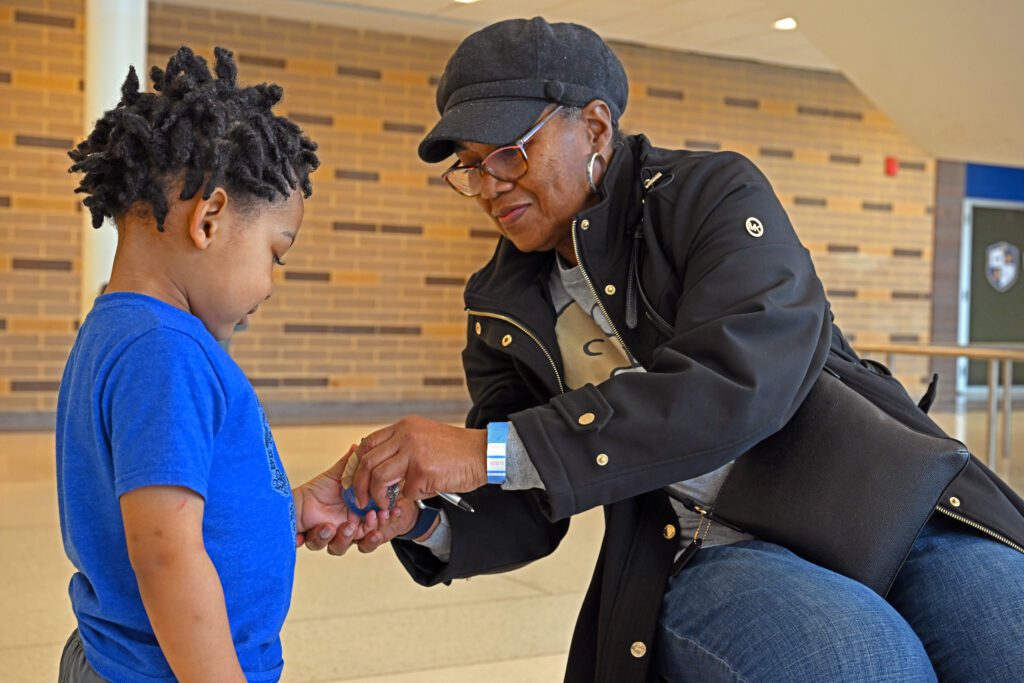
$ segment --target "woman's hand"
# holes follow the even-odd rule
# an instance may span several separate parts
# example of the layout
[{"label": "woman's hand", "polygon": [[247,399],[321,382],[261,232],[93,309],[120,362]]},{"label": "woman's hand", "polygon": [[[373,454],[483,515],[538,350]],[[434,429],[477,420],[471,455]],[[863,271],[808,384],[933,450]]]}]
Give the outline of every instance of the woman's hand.
[{"label": "woman's hand", "polygon": [[388,486],[404,481],[401,495],[412,500],[428,498],[439,492],[466,492],[474,490],[486,484],[486,461],[487,439],[486,430],[464,429],[414,415],[364,437],[356,451],[360,460],[354,476],[353,489],[359,505],[365,505],[370,497],[379,502],[388,500],[386,490]]}]

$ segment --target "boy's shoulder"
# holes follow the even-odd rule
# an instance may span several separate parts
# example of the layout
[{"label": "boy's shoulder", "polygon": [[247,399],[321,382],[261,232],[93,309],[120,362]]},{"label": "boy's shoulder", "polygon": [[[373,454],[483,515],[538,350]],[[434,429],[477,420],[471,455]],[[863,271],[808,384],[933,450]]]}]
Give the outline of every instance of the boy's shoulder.
[{"label": "boy's shoulder", "polygon": [[201,322],[193,315],[150,297],[138,294],[117,292],[100,297],[79,333],[78,344],[105,350],[107,368],[117,363],[141,364],[164,364],[202,370],[197,364],[208,365],[223,383],[237,380],[238,368]]}]

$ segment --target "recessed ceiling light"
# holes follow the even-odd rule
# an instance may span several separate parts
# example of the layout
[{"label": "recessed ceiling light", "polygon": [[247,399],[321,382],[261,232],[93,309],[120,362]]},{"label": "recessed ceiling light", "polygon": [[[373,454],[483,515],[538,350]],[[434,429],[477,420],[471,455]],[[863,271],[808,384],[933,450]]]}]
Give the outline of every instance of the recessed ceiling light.
[{"label": "recessed ceiling light", "polygon": [[477,0],[455,0],[456,3],[461,4],[472,4],[479,1]]},{"label": "recessed ceiling light", "polygon": [[774,28],[778,30],[793,30],[797,28],[797,23],[795,19],[791,17],[787,17],[778,20],[774,22]]}]

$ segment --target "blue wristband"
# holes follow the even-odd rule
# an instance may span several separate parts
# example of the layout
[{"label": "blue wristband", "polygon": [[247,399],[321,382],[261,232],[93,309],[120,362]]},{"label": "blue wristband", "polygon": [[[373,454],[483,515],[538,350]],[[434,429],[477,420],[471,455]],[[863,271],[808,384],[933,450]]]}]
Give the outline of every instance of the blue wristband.
[{"label": "blue wristband", "polygon": [[487,425],[487,452],[486,456],[487,476],[487,483],[500,485],[506,482],[507,478],[506,474],[507,446],[509,427],[509,422],[492,422]]},{"label": "blue wristband", "polygon": [[440,514],[440,510],[425,506],[421,506],[419,517],[413,528],[407,533],[395,537],[400,540],[415,540],[427,532]]}]

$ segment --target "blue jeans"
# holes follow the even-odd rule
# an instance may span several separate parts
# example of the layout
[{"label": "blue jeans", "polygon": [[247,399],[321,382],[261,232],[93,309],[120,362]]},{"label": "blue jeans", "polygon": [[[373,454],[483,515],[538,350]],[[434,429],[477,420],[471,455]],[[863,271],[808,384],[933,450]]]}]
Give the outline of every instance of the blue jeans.
[{"label": "blue jeans", "polygon": [[942,518],[928,522],[886,600],[857,582],[812,564],[777,545],[757,540],[700,550],[680,575],[670,580],[659,623],[655,666],[667,681],[834,682],[956,681],[995,683],[1024,681],[1024,555],[953,521]]}]

